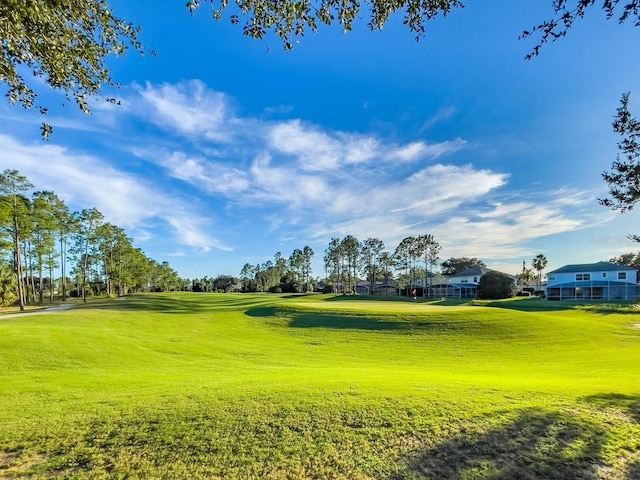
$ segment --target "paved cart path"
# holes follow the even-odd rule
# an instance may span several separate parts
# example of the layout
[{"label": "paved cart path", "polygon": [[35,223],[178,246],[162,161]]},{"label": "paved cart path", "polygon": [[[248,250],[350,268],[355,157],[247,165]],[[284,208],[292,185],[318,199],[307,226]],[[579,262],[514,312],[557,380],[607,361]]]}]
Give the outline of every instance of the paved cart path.
[{"label": "paved cart path", "polygon": [[0,320],[10,319],[28,316],[39,315],[58,312],[62,311],[67,310],[73,307],[73,305],[60,305],[58,306],[52,307],[34,311],[30,311],[18,313],[0,315]]}]

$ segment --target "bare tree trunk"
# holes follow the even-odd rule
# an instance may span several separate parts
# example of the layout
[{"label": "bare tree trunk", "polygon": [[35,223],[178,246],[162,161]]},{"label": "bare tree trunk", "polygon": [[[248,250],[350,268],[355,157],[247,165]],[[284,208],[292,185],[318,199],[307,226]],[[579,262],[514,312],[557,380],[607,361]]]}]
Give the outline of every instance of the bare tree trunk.
[{"label": "bare tree trunk", "polygon": [[43,264],[41,256],[39,259],[39,304],[43,305],[44,301],[43,282]]},{"label": "bare tree trunk", "polygon": [[87,281],[88,259],[88,237],[86,241],[87,242],[86,246],[83,260],[82,265],[82,296],[83,302],[87,302],[86,287]]},{"label": "bare tree trunk", "polygon": [[[23,253],[24,259],[24,265],[27,269],[26,276],[26,284],[31,287],[30,297],[31,297],[30,303],[34,304],[36,303],[35,294],[35,285],[32,266],[30,251],[28,242],[24,242],[24,247]],[[25,294],[25,300],[29,294],[29,289],[26,289]]]},{"label": "bare tree trunk", "polygon": [[66,301],[67,297],[66,286],[67,288],[66,281],[66,243],[63,239],[63,236],[61,235],[60,239],[60,243],[61,249],[60,247],[61,263],[61,278],[62,298],[62,302]]},{"label": "bare tree trunk", "polygon": [[49,297],[50,303],[54,303],[54,288],[53,267],[53,259],[51,256],[49,266]]},{"label": "bare tree trunk", "polygon": [[[15,233],[14,236],[14,258],[16,274],[17,274],[18,286],[19,306],[21,311],[24,311],[26,302],[25,288],[23,275],[22,268],[20,247],[20,243],[19,238],[17,233]],[[14,223],[15,232],[17,231],[17,219]]]}]

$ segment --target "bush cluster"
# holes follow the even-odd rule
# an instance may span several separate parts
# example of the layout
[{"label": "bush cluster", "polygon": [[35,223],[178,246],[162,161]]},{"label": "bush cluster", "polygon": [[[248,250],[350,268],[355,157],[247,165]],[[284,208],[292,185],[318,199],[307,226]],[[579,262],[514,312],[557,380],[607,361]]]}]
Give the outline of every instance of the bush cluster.
[{"label": "bush cluster", "polygon": [[477,295],[479,299],[499,299],[510,298],[514,296],[516,292],[516,287],[512,278],[505,274],[499,272],[491,271],[484,274],[480,279],[477,289]]}]

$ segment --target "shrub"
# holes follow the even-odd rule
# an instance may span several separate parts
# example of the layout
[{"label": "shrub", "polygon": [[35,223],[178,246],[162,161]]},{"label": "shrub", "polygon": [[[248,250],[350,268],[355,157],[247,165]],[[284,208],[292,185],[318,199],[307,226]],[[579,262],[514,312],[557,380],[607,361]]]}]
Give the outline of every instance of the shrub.
[{"label": "shrub", "polygon": [[505,274],[499,272],[491,271],[484,274],[480,279],[477,289],[478,299],[497,299],[510,298],[514,296],[516,291],[516,288],[512,278]]}]

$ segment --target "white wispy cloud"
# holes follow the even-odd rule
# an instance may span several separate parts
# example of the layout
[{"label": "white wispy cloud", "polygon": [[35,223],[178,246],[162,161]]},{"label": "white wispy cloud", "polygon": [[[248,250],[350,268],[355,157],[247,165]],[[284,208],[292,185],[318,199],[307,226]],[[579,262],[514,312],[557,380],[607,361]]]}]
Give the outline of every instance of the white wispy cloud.
[{"label": "white wispy cloud", "polygon": [[244,191],[250,186],[250,182],[245,172],[239,169],[221,162],[212,161],[198,155],[190,156],[180,151],[170,152],[156,151],[152,153],[156,161],[166,169],[171,176],[190,183],[209,193],[217,193],[231,195]]},{"label": "white wispy cloud", "polygon": [[450,106],[438,110],[435,115],[425,121],[420,130],[420,133],[422,133],[441,121],[445,121],[449,119],[454,116],[457,111],[456,107]]},{"label": "white wispy cloud", "polygon": [[[417,172],[403,182],[399,189],[403,194],[403,204],[392,210],[397,212],[415,209],[422,209],[431,213],[451,210],[459,207],[462,202],[476,202],[491,191],[504,185],[509,175],[484,169],[478,170],[471,165],[461,166],[437,164]],[[392,192],[393,196],[399,192]]]},{"label": "white wispy cloud", "polygon": [[459,138],[438,143],[428,143],[421,141],[412,142],[404,145],[386,144],[380,139],[374,136],[350,134],[343,132],[327,132],[322,130],[317,126],[305,125],[298,119],[274,125],[270,130],[268,136],[268,144],[274,151],[295,156],[302,167],[307,170],[335,170],[346,166],[364,164],[384,160],[400,162],[414,162],[422,159],[433,160],[456,152],[465,147],[466,142]]},{"label": "white wispy cloud", "polygon": [[411,162],[422,159],[435,160],[439,158],[456,152],[465,147],[467,142],[459,137],[453,140],[430,144],[422,141],[413,142],[406,145],[390,149],[386,156],[388,159],[406,162]]},{"label": "white wispy cloud", "polygon": [[237,116],[232,109],[232,101],[226,94],[208,89],[198,79],[176,84],[155,85],[148,82],[144,87],[136,86],[135,90],[139,98],[129,98],[128,102],[137,106],[130,112],[143,116],[150,122],[164,128],[166,132],[219,143],[217,154],[224,147],[235,152],[251,143],[259,150],[266,150],[280,157],[289,157],[297,162],[301,169],[309,171],[333,171],[348,166],[374,163],[380,161],[413,162],[424,159],[434,160],[458,151],[466,147],[466,141],[460,138],[441,142],[416,141],[405,144],[386,143],[377,136],[350,132],[332,131],[298,119],[279,121],[265,121],[258,118]]},{"label": "white wispy cloud", "polygon": [[230,141],[231,131],[228,124],[233,122],[233,115],[231,110],[230,99],[223,93],[210,90],[199,79],[175,84],[169,84],[155,85],[148,82],[144,87],[136,87],[141,103],[140,107],[135,110],[140,114],[145,114],[146,120],[179,134],[191,136],[202,136],[207,139],[219,142],[225,142]]},{"label": "white wispy cloud", "polygon": [[273,151],[296,157],[301,168],[305,170],[333,170],[345,165],[353,165],[367,162],[375,158],[379,155],[380,142],[375,138],[361,135],[351,135],[340,132],[335,132],[331,134],[313,126],[303,125],[300,120],[294,120],[277,124],[270,128],[266,140]]},{"label": "white wispy cloud", "polygon": [[[510,174],[476,167],[471,163],[464,165],[446,164],[446,157],[463,149],[473,149],[466,140],[459,138],[441,142],[416,141],[400,144],[372,135],[331,130],[299,119],[272,121],[237,117],[229,107],[231,101],[225,94],[208,90],[201,82],[191,81],[175,85],[147,86],[138,92],[161,118],[158,124],[177,135],[188,134],[209,143],[192,154],[180,149],[147,156],[165,169],[166,174],[189,183],[197,190],[225,198],[228,203],[244,208],[260,208],[271,231],[293,233],[312,239],[351,234],[361,237],[378,236],[393,244],[406,236],[428,232],[436,234],[447,248],[462,255],[509,258],[528,251],[528,243],[537,238],[583,228],[589,223],[588,214],[576,210],[592,200],[594,192],[566,190],[559,192],[527,192],[515,201],[504,189],[508,184]],[[454,107],[437,112],[426,127],[455,114]],[[224,135],[211,135],[223,128]],[[440,163],[424,166],[435,159]]]},{"label": "white wispy cloud", "polygon": [[[569,203],[573,208],[562,210],[566,206],[564,192],[533,191],[525,200],[514,201],[510,195],[504,195],[504,201],[488,202],[480,209],[472,208],[465,211],[460,215],[453,216],[434,228],[436,233],[446,240],[448,251],[455,256],[479,256],[478,251],[485,258],[501,259],[530,256],[533,252],[530,244],[539,238],[590,228],[611,219],[601,215],[595,215],[588,209],[576,210],[576,202]],[[579,205],[586,206],[591,204],[585,196]],[[457,241],[461,238],[465,238],[464,242]]]},{"label": "white wispy cloud", "polygon": [[331,193],[323,177],[306,174],[304,171],[297,171],[293,168],[272,166],[272,157],[265,152],[257,155],[250,169],[252,181],[252,188],[246,199],[252,202],[257,199],[261,201],[274,202],[294,208],[299,208],[305,204],[313,205],[317,202],[321,202]]},{"label": "white wispy cloud", "polygon": [[[127,138],[129,149],[141,162],[154,164],[154,178],[134,176],[104,158],[72,152],[52,144],[24,144],[5,136],[0,138],[0,148],[26,166],[25,173],[43,188],[50,188],[79,203],[96,206],[116,224],[132,226],[148,237],[160,221],[180,246],[166,246],[171,251],[181,251],[181,246],[206,251],[213,249],[230,251],[230,241],[213,237],[210,211],[224,211],[227,221],[268,230],[276,243],[290,238],[324,244],[332,236],[380,237],[392,250],[405,236],[432,233],[444,247],[447,256],[475,256],[484,258],[507,259],[531,254],[531,243],[541,237],[569,232],[611,220],[611,215],[594,216],[589,207],[601,192],[567,188],[556,191],[519,191],[517,197],[509,187],[510,173],[475,166],[473,160],[476,146],[459,137],[436,143],[421,139],[404,143],[389,141],[379,135],[332,130],[294,117],[280,121],[238,115],[232,107],[233,99],[195,80],[173,84],[135,86],[124,100],[128,107],[107,112],[124,121],[141,119],[161,129],[147,129],[144,137]],[[470,154],[466,164],[447,162],[447,157],[463,150]],[[455,109],[443,109],[432,118],[433,123],[455,114]],[[188,193],[189,200],[179,195],[180,189]],[[167,179],[173,179],[171,189],[165,187]],[[47,169],[39,168],[46,157]],[[288,108],[277,113],[288,114]]]},{"label": "white wispy cloud", "polygon": [[0,135],[0,165],[15,166],[40,190],[51,190],[58,194],[72,209],[97,208],[105,217],[107,221],[126,228],[134,233],[141,232],[138,240],[143,241],[149,237],[150,225],[160,219],[173,227],[174,238],[178,243],[206,250],[213,248],[229,248],[208,235],[200,216],[190,212],[189,206],[176,196],[164,193],[164,189],[141,178],[111,166],[105,159],[90,155],[76,153],[66,148],[50,143],[35,142],[25,143],[6,135]]}]

